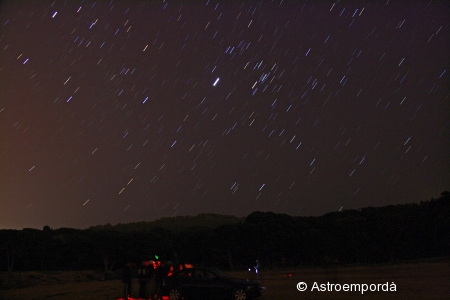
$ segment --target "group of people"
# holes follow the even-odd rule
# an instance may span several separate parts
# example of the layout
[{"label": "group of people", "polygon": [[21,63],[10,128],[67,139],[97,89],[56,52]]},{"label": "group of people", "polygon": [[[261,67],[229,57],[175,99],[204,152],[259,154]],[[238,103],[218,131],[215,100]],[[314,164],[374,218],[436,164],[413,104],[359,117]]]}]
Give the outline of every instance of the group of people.
[{"label": "group of people", "polygon": [[136,264],[132,263],[127,263],[124,268],[123,274],[124,290],[124,299],[130,299],[132,292],[132,284],[133,278],[137,277],[139,281],[139,297],[143,299],[160,299],[161,295],[163,280],[170,270],[170,265],[168,269],[164,264],[165,263],[150,261],[143,261],[140,266],[136,267]]}]

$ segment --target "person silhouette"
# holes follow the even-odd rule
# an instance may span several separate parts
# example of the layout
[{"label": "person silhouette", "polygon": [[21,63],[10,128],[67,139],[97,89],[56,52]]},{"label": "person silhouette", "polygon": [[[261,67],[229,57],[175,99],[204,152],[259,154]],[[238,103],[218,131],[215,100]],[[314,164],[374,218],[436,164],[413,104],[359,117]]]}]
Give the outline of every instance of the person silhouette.
[{"label": "person silhouette", "polygon": [[139,280],[139,297],[142,298],[147,299],[149,295],[150,282],[153,277],[153,266],[150,261],[143,261],[139,269],[138,268]]},{"label": "person silhouette", "polygon": [[122,280],[124,284],[124,298],[127,299],[131,296],[132,288],[132,270],[133,264],[131,263],[126,263],[123,270],[123,276]]}]

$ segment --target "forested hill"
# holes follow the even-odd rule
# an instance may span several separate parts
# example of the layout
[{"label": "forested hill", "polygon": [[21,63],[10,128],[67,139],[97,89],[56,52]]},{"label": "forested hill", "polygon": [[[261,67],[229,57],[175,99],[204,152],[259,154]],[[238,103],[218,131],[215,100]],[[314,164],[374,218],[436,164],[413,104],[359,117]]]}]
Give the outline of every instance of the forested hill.
[{"label": "forested hill", "polygon": [[112,230],[122,232],[127,232],[151,230],[159,227],[167,230],[173,233],[177,233],[182,232],[188,228],[201,227],[212,229],[225,225],[234,225],[245,221],[245,218],[239,218],[235,216],[227,215],[222,215],[210,213],[205,213],[194,216],[188,216],[166,217],[150,222],[143,221],[123,224],[121,223],[114,225],[109,224],[103,225],[91,226],[88,230],[100,231],[105,230]]},{"label": "forested hill", "polygon": [[450,250],[450,192],[443,192],[440,198],[418,203],[363,208],[330,213],[317,217],[292,216],[270,212],[253,212],[244,219],[212,214],[166,218],[151,222],[96,226],[85,230],[68,228],[52,229],[47,225],[42,229],[0,230],[0,271],[55,270],[74,270],[101,269],[107,272],[122,268],[127,261],[137,263],[157,257],[161,260],[199,265],[214,266],[225,269],[245,269],[257,259],[264,268],[275,268],[314,266],[323,266],[333,264],[371,264],[432,258],[449,256]]}]

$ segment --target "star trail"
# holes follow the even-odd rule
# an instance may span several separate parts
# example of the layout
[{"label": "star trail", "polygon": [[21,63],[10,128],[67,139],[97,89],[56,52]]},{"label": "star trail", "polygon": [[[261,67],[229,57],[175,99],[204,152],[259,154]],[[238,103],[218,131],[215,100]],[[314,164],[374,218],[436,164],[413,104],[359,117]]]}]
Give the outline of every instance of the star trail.
[{"label": "star trail", "polygon": [[85,227],[99,224],[150,221],[163,217],[209,213],[245,216],[254,211],[270,211],[298,216],[320,215],[331,211],[423,201],[436,197],[450,186],[449,141],[449,7],[446,1],[183,1],[111,1],[3,1],[0,14],[0,68],[1,175],[0,228]]}]

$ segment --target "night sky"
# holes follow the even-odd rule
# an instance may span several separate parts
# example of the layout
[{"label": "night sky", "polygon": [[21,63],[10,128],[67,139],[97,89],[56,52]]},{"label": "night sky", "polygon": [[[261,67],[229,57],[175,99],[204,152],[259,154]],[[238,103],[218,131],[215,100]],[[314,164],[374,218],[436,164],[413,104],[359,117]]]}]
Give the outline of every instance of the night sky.
[{"label": "night sky", "polygon": [[450,187],[449,95],[450,7],[445,1],[245,1],[2,1],[0,16],[0,139],[1,143],[0,188],[0,228],[87,227],[98,224],[149,221],[164,217],[210,213],[245,216],[255,211],[270,211],[297,216],[316,216],[332,211],[424,201],[435,198]]}]

